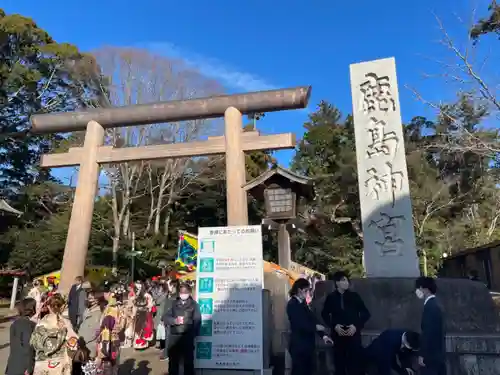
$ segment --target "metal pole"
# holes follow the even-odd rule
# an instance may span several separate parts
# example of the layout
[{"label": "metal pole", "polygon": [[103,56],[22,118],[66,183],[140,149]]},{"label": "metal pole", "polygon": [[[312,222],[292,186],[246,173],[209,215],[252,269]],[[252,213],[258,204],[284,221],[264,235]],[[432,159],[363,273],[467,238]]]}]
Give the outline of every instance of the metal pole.
[{"label": "metal pole", "polygon": [[135,266],[135,232],[132,232],[132,251],[131,270],[131,278],[132,282],[134,282]]},{"label": "metal pole", "polygon": [[131,280],[133,284],[134,281],[135,264],[135,254],[132,254],[131,265]]}]

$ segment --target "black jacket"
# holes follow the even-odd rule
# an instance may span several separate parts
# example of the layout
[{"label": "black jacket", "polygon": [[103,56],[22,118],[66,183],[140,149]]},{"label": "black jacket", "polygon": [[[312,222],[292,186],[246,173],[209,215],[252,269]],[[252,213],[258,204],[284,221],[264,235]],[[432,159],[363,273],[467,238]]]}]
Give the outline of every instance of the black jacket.
[{"label": "black jacket", "polygon": [[71,320],[73,320],[80,316],[81,317],[85,313],[86,307],[86,301],[87,299],[86,292],[81,285],[78,289],[76,285],[73,285],[70,290],[68,297],[68,314]]},{"label": "black jacket", "polygon": [[[198,303],[191,298],[183,302],[179,297],[172,304],[171,308],[166,312],[162,319],[165,324],[169,326],[169,331],[170,335],[191,335],[195,337],[199,335],[201,324],[201,315]],[[184,317],[184,323],[179,325],[175,324],[176,317]]]},{"label": "black jacket", "polygon": [[314,315],[305,302],[301,302],[293,296],[288,302],[286,310],[290,325],[290,334],[289,349],[292,356],[296,353],[314,352],[315,348],[316,334],[322,335],[325,333],[317,332],[316,327],[317,322]]},{"label": "black jacket", "polygon": [[391,373],[391,369],[395,371],[400,375],[407,375],[406,368],[412,368],[412,360],[416,353],[402,347],[402,338],[405,331],[398,329],[389,329],[382,332],[365,350],[366,357],[368,364],[372,364],[376,366],[378,373],[382,375]]},{"label": "black jacket", "polygon": [[30,345],[30,341],[31,335],[36,325],[33,321],[26,317],[20,317],[14,322],[12,324],[10,328],[10,352],[5,373],[7,375],[24,375],[25,371],[27,371],[31,374],[34,368],[34,362],[35,353],[33,349]]},{"label": "black jacket", "polygon": [[445,341],[445,325],[442,311],[436,299],[437,298],[431,298],[425,303],[422,316],[421,325],[421,341],[420,356],[423,357],[425,366],[439,366],[445,363],[446,352]]},{"label": "black jacket", "polygon": [[328,295],[325,301],[322,313],[322,317],[325,323],[333,330],[338,323],[343,326],[354,325],[356,328],[356,334],[360,333],[364,326],[371,316],[363,301],[359,295],[355,292],[348,290],[343,293],[336,291],[333,292]]}]

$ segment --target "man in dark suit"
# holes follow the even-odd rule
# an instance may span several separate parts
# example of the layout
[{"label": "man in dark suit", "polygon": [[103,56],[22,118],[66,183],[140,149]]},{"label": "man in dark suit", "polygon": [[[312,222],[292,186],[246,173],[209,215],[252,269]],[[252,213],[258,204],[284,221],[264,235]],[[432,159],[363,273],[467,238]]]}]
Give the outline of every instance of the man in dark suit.
[{"label": "man in dark suit", "polygon": [[68,298],[68,310],[69,318],[74,330],[78,333],[79,328],[83,321],[84,315],[86,309],[87,299],[86,292],[82,286],[83,282],[83,277],[79,276],[75,278],[75,284],[71,287]]},{"label": "man in dark suit", "polygon": [[420,335],[416,332],[397,329],[389,329],[382,332],[365,350],[365,367],[371,368],[372,367],[376,368],[378,375],[390,375],[392,370],[401,375],[413,375],[414,371],[412,367],[413,360],[415,358],[420,345]]},{"label": "man in dark suit", "polygon": [[420,373],[423,375],[446,375],[446,357],[445,334],[445,324],[442,310],[437,301],[435,295],[437,291],[437,287],[434,279],[429,277],[419,277],[415,283],[415,292],[418,298],[424,301],[424,307],[421,322],[421,347],[419,357],[419,364],[421,367]]},{"label": "man in dark suit", "polygon": [[336,375],[360,375],[362,372],[362,364],[359,359],[362,352],[361,332],[364,326],[370,317],[370,313],[366,307],[360,295],[355,292],[350,290],[350,281],[347,273],[343,271],[338,271],[332,276],[335,283],[335,291],[329,294],[325,301],[321,315],[325,323],[331,330],[334,343],[333,350],[333,355]]}]

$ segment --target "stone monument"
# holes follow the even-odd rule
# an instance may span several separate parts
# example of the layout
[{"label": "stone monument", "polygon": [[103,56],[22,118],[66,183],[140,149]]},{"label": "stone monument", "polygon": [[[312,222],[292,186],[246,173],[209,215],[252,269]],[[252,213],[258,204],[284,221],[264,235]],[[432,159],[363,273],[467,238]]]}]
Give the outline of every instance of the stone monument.
[{"label": "stone monument", "polygon": [[418,258],[416,249],[404,143],[395,62],[395,58],[389,58],[356,64],[350,66],[358,175],[363,234],[365,268],[367,277],[416,277],[420,275]]}]

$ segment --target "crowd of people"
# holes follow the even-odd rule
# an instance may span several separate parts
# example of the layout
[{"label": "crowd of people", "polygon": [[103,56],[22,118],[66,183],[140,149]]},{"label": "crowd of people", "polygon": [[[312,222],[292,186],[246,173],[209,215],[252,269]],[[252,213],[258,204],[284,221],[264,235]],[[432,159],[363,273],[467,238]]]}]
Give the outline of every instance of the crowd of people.
[{"label": "crowd of people", "polygon": [[315,363],[316,337],[319,336],[325,344],[331,346],[336,375],[361,375],[373,370],[377,375],[389,375],[393,370],[401,375],[413,375],[417,369],[421,375],[446,375],[445,354],[445,336],[443,314],[435,297],[437,290],[435,279],[428,277],[419,277],[415,283],[415,293],[417,298],[423,301],[424,307],[421,319],[421,333],[400,329],[389,329],[384,331],[367,347],[362,346],[361,333],[365,325],[370,318],[370,313],[360,295],[350,289],[350,281],[346,272],[338,271],[333,276],[335,290],[326,297],[321,314],[321,320],[312,312],[307,302],[312,286],[307,279],[297,279],[290,290],[290,299],[287,306],[287,313],[290,324],[289,352],[292,360],[292,375],[310,375]]},{"label": "crowd of people", "polygon": [[133,348],[137,350],[143,350],[157,343],[160,359],[168,359],[169,374],[178,375],[180,362],[183,361],[185,375],[194,375],[194,342],[201,325],[201,315],[198,305],[192,297],[192,283],[181,283],[174,279],[160,279],[141,281],[128,285],[121,283],[110,285],[106,283],[100,294],[86,289],[82,277],[77,277],[66,299],[53,288],[49,291],[42,290],[40,282],[34,280],[33,287],[28,294],[18,305],[19,316],[10,327],[10,353],[5,373],[9,375],[72,375],[117,374],[122,348]]},{"label": "crowd of people", "polygon": [[[199,307],[192,295],[192,284],[180,282],[174,279],[159,279],[136,282],[130,285],[119,283],[112,285],[106,283],[100,295],[85,288],[82,277],[77,277],[66,300],[55,288],[44,292],[36,280],[27,297],[18,304],[19,317],[10,327],[10,353],[5,374],[10,375],[71,375],[117,374],[122,347],[142,350],[156,345],[161,360],[168,359],[169,375],[177,375],[182,361],[185,375],[194,375],[194,342],[201,326],[201,315]],[[424,375],[446,375],[444,317],[435,297],[437,289],[434,278],[419,277],[415,283],[415,294],[424,304],[420,333],[401,329],[389,329],[383,332],[367,347],[362,346],[361,333],[371,315],[360,295],[350,289],[350,279],[344,271],[333,274],[335,290],[327,296],[321,310],[321,319],[314,314],[309,306],[313,283],[305,278],[296,279],[291,289],[287,310],[290,327],[289,351],[292,361],[292,375],[311,374],[315,364],[317,336],[331,349],[336,375],[361,375],[372,369],[379,375],[389,375],[393,370],[402,375],[413,375],[417,369]]]}]

